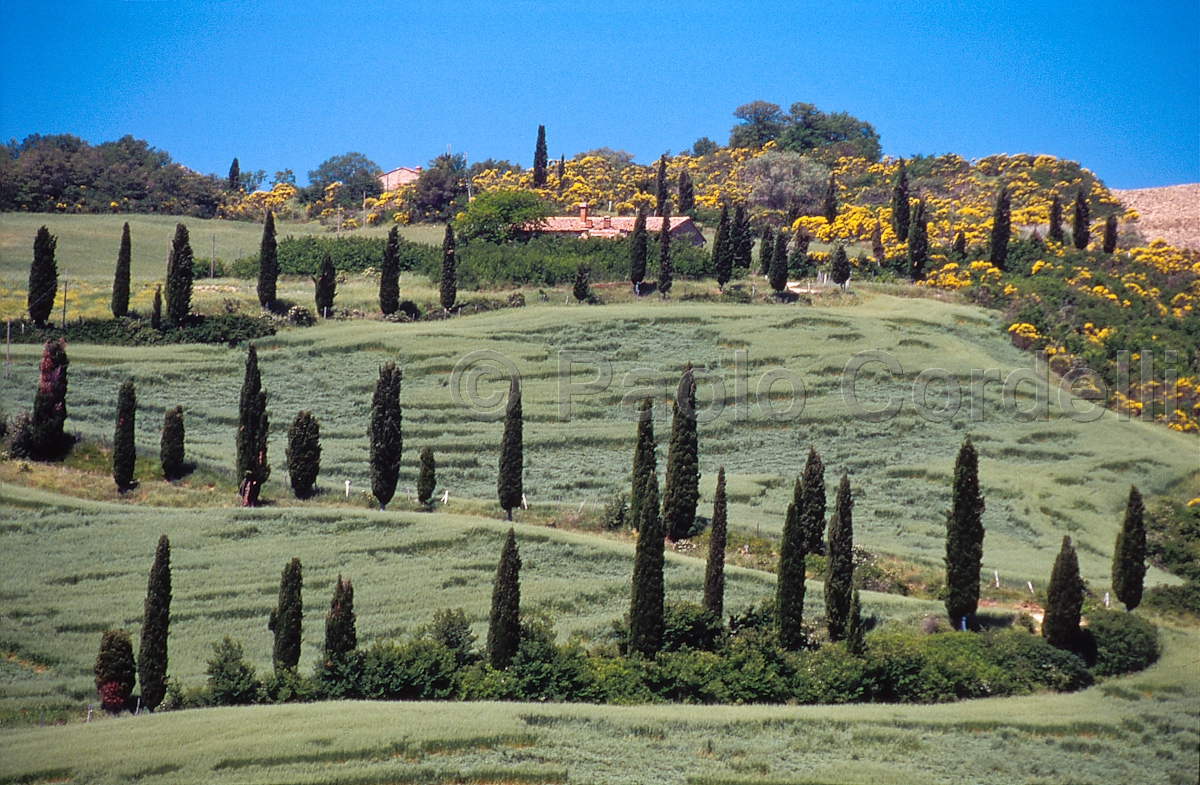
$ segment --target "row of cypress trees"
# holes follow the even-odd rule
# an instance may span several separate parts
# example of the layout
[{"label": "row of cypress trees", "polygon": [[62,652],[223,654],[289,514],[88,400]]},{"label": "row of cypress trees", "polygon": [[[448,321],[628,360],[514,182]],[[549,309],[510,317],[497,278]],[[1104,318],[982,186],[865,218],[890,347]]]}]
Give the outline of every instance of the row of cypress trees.
[{"label": "row of cypress trees", "polygon": [[[132,379],[126,379],[118,388],[116,422],[114,430],[112,468],[113,479],[119,491],[123,493],[134,487],[136,459],[135,432],[137,405],[135,384]],[[160,442],[160,464],[163,476],[169,481],[184,476],[185,430],[182,405],[165,411]]]}]

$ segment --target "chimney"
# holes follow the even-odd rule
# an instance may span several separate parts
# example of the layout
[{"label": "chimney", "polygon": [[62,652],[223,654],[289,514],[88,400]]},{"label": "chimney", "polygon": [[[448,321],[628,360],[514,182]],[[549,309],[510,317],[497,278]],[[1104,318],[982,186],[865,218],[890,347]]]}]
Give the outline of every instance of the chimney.
[{"label": "chimney", "polygon": [[588,204],[586,201],[579,204],[579,210],[580,220],[585,228],[592,228],[592,223],[588,217]]},{"label": "chimney", "polygon": [[602,228],[608,230],[606,229],[611,229],[611,218],[607,215],[602,218]]}]

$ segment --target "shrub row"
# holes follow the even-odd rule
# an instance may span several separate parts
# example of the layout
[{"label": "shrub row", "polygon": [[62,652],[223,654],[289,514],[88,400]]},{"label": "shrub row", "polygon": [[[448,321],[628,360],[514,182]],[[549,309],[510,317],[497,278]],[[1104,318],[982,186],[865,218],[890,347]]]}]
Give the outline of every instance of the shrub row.
[{"label": "shrub row", "polygon": [[192,315],[182,328],[154,329],[149,319],[123,317],[115,319],[84,319],[59,327],[38,328],[30,322],[13,326],[12,339],[14,343],[40,344],[61,338],[70,343],[134,346],[158,344],[216,344],[223,343],[233,346],[243,342],[276,334],[275,327],[270,319],[239,314],[216,314],[212,315]]}]

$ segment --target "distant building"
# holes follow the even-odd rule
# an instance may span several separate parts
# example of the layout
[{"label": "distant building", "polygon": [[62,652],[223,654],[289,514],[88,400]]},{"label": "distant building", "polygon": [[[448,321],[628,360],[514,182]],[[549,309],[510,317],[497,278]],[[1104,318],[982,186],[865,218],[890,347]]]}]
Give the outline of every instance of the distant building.
[{"label": "distant building", "polygon": [[418,166],[414,168],[406,167],[398,167],[379,176],[379,180],[383,191],[394,191],[400,188],[411,184],[417,180],[423,168]]},{"label": "distant building", "polygon": [[[594,237],[614,239],[627,236],[632,233],[636,219],[632,216],[607,216],[589,217],[588,203],[580,203],[578,216],[556,216],[547,218],[535,229],[533,233],[577,237],[583,239]],[[694,246],[704,245],[706,241],[689,216],[674,217],[670,218],[670,232],[673,240],[684,240]],[[646,216],[646,232],[652,235],[661,232],[663,217]]]}]

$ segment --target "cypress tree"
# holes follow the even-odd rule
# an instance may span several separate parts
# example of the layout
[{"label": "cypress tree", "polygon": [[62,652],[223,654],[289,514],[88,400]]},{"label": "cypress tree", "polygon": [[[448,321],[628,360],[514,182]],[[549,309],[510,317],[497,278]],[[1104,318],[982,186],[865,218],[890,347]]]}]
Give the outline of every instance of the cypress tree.
[{"label": "cypress tree", "polygon": [[696,389],[692,367],[688,362],[683,372],[672,407],[673,414],[671,435],[668,448],[667,465],[662,497],[662,526],[671,540],[676,541],[687,537],[694,523],[699,494],[698,487],[699,479],[696,407]]},{"label": "cypress tree", "polygon": [[310,411],[299,411],[288,430],[288,441],[285,453],[290,483],[297,498],[305,499],[311,496],[320,470],[321,451],[319,423]]},{"label": "cypress tree", "polygon": [[673,268],[670,255],[671,251],[670,216],[669,202],[661,205],[662,225],[659,235],[659,250],[658,289],[664,300],[672,287],[673,276]]},{"label": "cypress tree", "polygon": [[423,448],[419,458],[419,469],[417,485],[418,502],[423,505],[429,506],[436,488],[436,464],[432,447],[427,445]]},{"label": "cypress tree", "polygon": [[1051,241],[1061,245],[1064,241],[1064,237],[1062,221],[1062,205],[1057,192],[1052,197],[1051,204],[1049,210],[1049,225],[1047,237]]},{"label": "cypress tree", "polygon": [[911,280],[916,281],[923,277],[924,271],[929,259],[929,253],[928,222],[926,216],[926,204],[923,196],[917,203],[916,210],[912,213],[911,224],[908,239],[908,261]]},{"label": "cypress tree", "polygon": [[442,249],[442,269],[440,285],[440,303],[445,311],[449,311],[454,307],[457,295],[457,282],[455,238],[451,224],[447,223],[445,231]]},{"label": "cypress tree", "polygon": [[[844,290],[851,276],[851,266],[844,247],[840,242],[835,248],[832,256],[831,265],[831,278],[833,282]],[[913,239],[910,233],[910,240]],[[910,248],[913,246],[910,242]]]},{"label": "cypress tree", "polygon": [[735,208],[731,232],[731,237],[733,241],[734,262],[733,266],[748,270],[751,265],[753,244],[754,240],[749,217],[745,205],[739,202]]},{"label": "cypress tree", "polygon": [[978,479],[978,454],[968,435],[961,447],[955,465],[952,498],[952,509],[947,517],[946,560],[946,594],[945,605],[949,619],[957,630],[964,617],[973,617],[977,609],[980,592],[980,574],[982,561],[984,532],[982,517],[985,507]]},{"label": "cypress tree", "polygon": [[276,297],[277,281],[279,272],[274,212],[268,209],[265,217],[260,249],[257,292],[261,307],[269,309],[273,307]]},{"label": "cypress tree", "polygon": [[44,224],[35,235],[33,259],[31,264],[28,283],[27,308],[30,317],[38,327],[43,327],[53,308],[57,292],[58,277],[55,256],[57,237],[50,234],[48,229]]},{"label": "cypress tree", "polygon": [[239,479],[239,492],[244,507],[256,507],[262,484],[270,477],[270,468],[267,456],[267,443],[269,431],[269,420],[266,408],[266,392],[262,388],[255,344],[249,344],[244,379],[240,395],[237,440],[237,472]]},{"label": "cypress tree", "polygon": [[667,173],[667,161],[666,156],[664,153],[660,158],[657,174],[656,183],[656,210],[658,215],[665,217],[667,213],[665,211],[669,196]]},{"label": "cypress tree", "polygon": [[400,403],[402,372],[395,363],[389,361],[380,367],[378,380],[372,397],[371,416],[368,433],[370,444],[370,471],[372,492],[383,511],[392,499],[397,485],[402,452],[402,414]]},{"label": "cypress tree", "polygon": [[695,194],[693,181],[690,174],[686,168],[681,170],[678,180],[678,206],[681,214],[691,213],[695,206]]},{"label": "cypress tree", "polygon": [[1106,219],[1104,227],[1102,251],[1107,254],[1111,254],[1115,251],[1117,244],[1117,237],[1118,223],[1116,215],[1112,214]]},{"label": "cypress tree", "polygon": [[789,236],[782,228],[775,236],[774,248],[772,256],[773,262],[777,260],[783,267],[783,274],[786,280],[788,268],[788,252]]},{"label": "cypress tree", "polygon": [[101,698],[102,708],[111,713],[118,713],[125,708],[136,684],[137,667],[130,638],[126,630],[110,629],[103,633],[97,658],[94,664],[94,683]]},{"label": "cypress tree", "polygon": [[160,444],[160,462],[163,474],[168,481],[176,479],[182,476],[184,469],[185,447],[185,429],[182,406],[178,405],[172,409],[165,411]]},{"label": "cypress tree", "polygon": [[[771,254],[770,263],[768,270],[768,282],[778,298],[786,288],[788,275],[786,248],[787,236],[781,231],[777,237],[774,248]],[[782,243],[777,241],[783,239]]]},{"label": "cypress tree", "polygon": [[891,199],[892,215],[892,226],[899,242],[906,242],[908,238],[908,233],[910,226],[910,211],[908,183],[904,158],[900,158],[895,182],[893,186]]},{"label": "cypress tree", "polygon": [[636,531],[642,519],[642,507],[645,495],[645,488],[651,474],[656,473],[656,444],[653,423],[653,403],[649,396],[642,400],[639,408],[636,441],[632,466],[630,504],[630,518],[632,526]]},{"label": "cypress tree", "polygon": [[145,601],[137,663],[143,705],[152,712],[159,706],[166,694],[167,684],[169,622],[172,595],[170,559],[170,544],[167,535],[163,534],[159,539],[149,578]]},{"label": "cypress tree", "polygon": [[130,292],[131,266],[131,241],[129,223],[124,222],[112,289],[111,310],[114,318],[121,318],[128,315]]},{"label": "cypress tree", "polygon": [[962,262],[966,257],[966,239],[963,231],[959,229],[954,239],[952,247],[952,256]]},{"label": "cypress tree", "polygon": [[39,369],[39,383],[34,399],[31,417],[31,457],[38,460],[52,460],[60,456],[67,446],[68,438],[63,432],[67,413],[65,402],[67,391],[67,370],[69,363],[63,339],[45,342]]},{"label": "cypress tree", "polygon": [[720,216],[713,243],[712,254],[713,264],[718,284],[722,288],[730,280],[732,273],[732,256],[730,252],[730,233],[728,204],[723,203],[721,207]]},{"label": "cypress tree", "polygon": [[1011,231],[1011,209],[1010,196],[1006,185],[1002,185],[995,202],[993,213],[993,226],[991,232],[989,250],[989,260],[991,264],[1002,271],[1006,270],[1009,243]]},{"label": "cypress tree", "polygon": [[399,308],[399,246],[398,227],[394,225],[388,233],[380,268],[379,289],[379,301],[381,313],[385,315],[393,315]]},{"label": "cypress tree", "polygon": [[591,296],[589,285],[590,270],[586,264],[580,264],[577,268],[573,286],[573,295],[578,302],[585,302],[589,300]]},{"label": "cypress tree", "polygon": [[761,233],[759,244],[759,275],[767,277],[770,273],[773,260],[774,246],[774,231],[768,226],[764,226]]},{"label": "cypress tree", "polygon": [[167,321],[174,327],[180,327],[186,322],[189,312],[193,285],[193,253],[185,224],[179,223],[176,227],[168,262],[165,297]]},{"label": "cypress tree", "polygon": [[656,473],[651,473],[646,484],[642,507],[642,519],[638,526],[638,537],[636,545],[631,597],[629,650],[652,658],[661,648],[664,630],[664,541],[659,510],[659,485]]},{"label": "cypress tree", "polygon": [[780,644],[784,649],[794,651],[800,649],[804,645],[803,616],[803,607],[806,590],[805,580],[806,566],[806,536],[802,515],[802,484],[798,476],[794,489],[793,500],[787,509],[781,542],[776,589],[776,601],[779,617]]},{"label": "cypress tree", "polygon": [[1086,587],[1080,575],[1077,556],[1069,536],[1064,536],[1060,551],[1054,563],[1047,591],[1047,602],[1042,628],[1043,637],[1053,646],[1064,649],[1073,649],[1079,641],[1081,613]]},{"label": "cypress tree", "polygon": [[800,512],[805,536],[804,552],[818,554],[825,554],[826,508],[826,492],[824,478],[824,465],[818,453],[811,446],[801,478]]},{"label": "cypress tree", "polygon": [[113,442],[113,477],[119,492],[124,492],[133,486],[136,457],[135,435],[136,401],[135,387],[132,379],[128,379],[119,386],[117,401],[117,414]]},{"label": "cypress tree", "polygon": [[831,172],[824,196],[822,213],[828,223],[832,225],[835,221],[838,213],[837,196],[837,188],[835,175]]},{"label": "cypress tree", "polygon": [[724,575],[724,565],[727,536],[727,507],[725,471],[723,465],[718,471],[707,561],[702,605],[719,621],[723,616],[723,598],[725,582]]},{"label": "cypress tree", "polygon": [[161,285],[156,285],[156,287],[152,303],[151,322],[151,327],[156,330],[161,329],[163,318],[163,308],[162,289]]},{"label": "cypress tree", "polygon": [[1112,584],[1113,592],[1118,600],[1125,604],[1127,611],[1132,611],[1139,605],[1142,597],[1145,573],[1146,531],[1144,520],[1144,506],[1142,497],[1136,486],[1131,487],[1122,528],[1117,535],[1114,551],[1112,570]]},{"label": "cypress tree", "polygon": [[826,615],[830,638],[835,641],[845,639],[853,590],[853,547],[852,500],[848,475],[844,473],[840,481],[834,512],[830,522],[825,590]]},{"label": "cypress tree", "polygon": [[544,188],[547,180],[547,173],[548,157],[544,125],[539,125],[533,163],[533,178],[532,183],[534,188]]},{"label": "cypress tree", "polygon": [[648,240],[646,228],[646,217],[644,211],[639,208],[630,238],[630,279],[634,287],[635,294],[640,296],[640,285],[645,276],[647,264],[647,248]]},{"label": "cypress tree", "polygon": [[236,156],[232,161],[228,176],[227,186],[229,191],[238,191],[241,189],[240,184],[240,168],[238,159]]},{"label": "cypress tree", "polygon": [[516,654],[520,641],[520,574],[521,562],[513,528],[511,526],[503,545],[494,584],[486,645],[489,664],[496,669],[507,668]]},{"label": "cypress tree", "polygon": [[1073,226],[1073,241],[1077,250],[1086,250],[1090,239],[1090,211],[1087,198],[1082,187],[1081,187],[1076,196]]},{"label": "cypress tree", "polygon": [[557,193],[561,196],[562,193],[565,187],[565,155],[560,157],[557,168]]},{"label": "cypress tree", "polygon": [[341,660],[357,648],[356,619],[354,608],[354,591],[352,583],[348,578],[344,582],[339,572],[334,589],[330,607],[325,620],[324,655],[327,661]]},{"label": "cypress tree", "polygon": [[270,614],[268,628],[274,635],[273,656],[273,666],[276,672],[287,670],[294,672],[299,660],[301,649],[303,611],[302,602],[302,566],[299,558],[293,558],[282,571],[277,607]]},{"label": "cypress tree", "polygon": [[854,588],[851,598],[847,622],[846,639],[848,652],[855,656],[862,656],[864,649],[864,637],[859,590]]},{"label": "cypress tree", "polygon": [[788,269],[790,273],[802,277],[808,276],[809,272],[808,256],[809,238],[802,226],[797,226],[794,232],[791,252],[788,259]]},{"label": "cypress tree", "polygon": [[319,316],[328,318],[333,308],[334,300],[336,296],[337,274],[330,253],[326,250],[318,274],[314,279],[315,289],[315,304]]},{"label": "cypress tree", "polygon": [[523,490],[523,418],[520,386],[518,377],[514,375],[511,380],[503,434],[501,443],[498,476],[498,499],[501,507],[505,510],[507,520],[512,522],[512,510],[522,504]]}]

